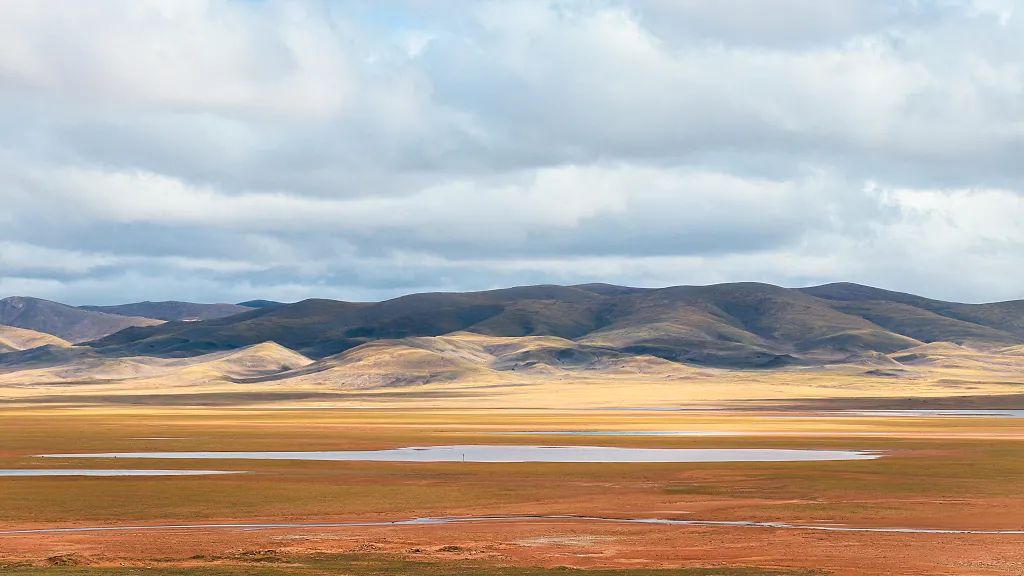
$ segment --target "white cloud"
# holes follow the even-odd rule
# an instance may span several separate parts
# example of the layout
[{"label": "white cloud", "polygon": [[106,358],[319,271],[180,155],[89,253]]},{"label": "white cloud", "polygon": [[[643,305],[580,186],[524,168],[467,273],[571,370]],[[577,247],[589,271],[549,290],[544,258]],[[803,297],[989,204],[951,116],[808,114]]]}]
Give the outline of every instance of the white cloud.
[{"label": "white cloud", "polygon": [[330,115],[340,111],[352,86],[343,41],[321,10],[313,10],[309,4],[225,2],[206,0],[103,0],[87,3],[71,3],[57,10],[30,0],[11,0],[3,3],[0,21],[0,69],[9,88],[22,88],[58,101],[79,105],[83,99],[99,107],[142,107],[147,109],[188,110],[234,114],[268,113],[287,116]]},{"label": "white cloud", "polygon": [[398,196],[343,198],[311,198],[280,192],[254,192],[227,194],[213,187],[192,185],[173,177],[145,172],[105,172],[97,170],[39,170],[33,177],[32,187],[69,208],[68,220],[130,224],[136,223],[276,233],[321,233],[354,245],[375,246],[381,251],[408,246],[457,252],[495,251],[502,254],[575,252],[692,253],[694,247],[658,245],[683,240],[697,244],[697,249],[725,251],[766,240],[774,242],[803,228],[824,225],[830,203],[821,200],[841,183],[814,174],[798,181],[775,181],[713,172],[636,166],[565,166],[528,171],[500,178],[456,179]]},{"label": "white cloud", "polygon": [[84,274],[103,266],[108,266],[118,263],[119,259],[108,255],[83,253],[78,251],[47,248],[19,242],[0,241],[0,269],[10,273],[21,270],[47,271],[74,274]]},{"label": "white cloud", "polygon": [[881,0],[672,2],[657,0],[470,2],[458,9],[429,3],[202,0],[102,0],[49,10],[34,1],[0,2],[0,288],[81,301],[167,298],[225,299],[320,296],[371,298],[427,289],[465,289],[534,282],[608,281],[644,285],[754,279],[789,284],[847,279],[964,300],[1021,297],[1024,199],[1024,24],[1011,1],[891,2]]}]

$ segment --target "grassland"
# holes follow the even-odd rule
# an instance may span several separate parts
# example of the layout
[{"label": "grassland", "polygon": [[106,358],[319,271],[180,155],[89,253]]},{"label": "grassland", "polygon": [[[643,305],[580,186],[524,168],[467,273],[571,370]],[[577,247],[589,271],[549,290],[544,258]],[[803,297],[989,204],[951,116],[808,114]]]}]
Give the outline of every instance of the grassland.
[{"label": "grassland", "polygon": [[[669,518],[989,530],[1024,529],[1024,420],[1001,418],[895,418],[831,416],[810,412],[470,410],[87,408],[5,408],[0,415],[0,468],[196,468],[246,471],[230,476],[143,478],[0,478],[0,529],[183,523],[380,521],[432,516],[495,515],[575,515],[623,518]],[[270,552],[273,557],[312,558],[327,554],[341,563],[357,557],[412,563],[393,573],[369,564],[330,571],[311,559],[257,565],[264,573],[545,574],[540,568],[818,570],[836,574],[889,574],[906,565],[909,573],[1019,574],[1024,561],[1024,537],[1008,535],[952,535],[827,533],[741,528],[595,524],[579,521],[523,522],[495,524],[342,528],[0,535],[0,562],[30,564],[20,574],[87,574],[124,565],[153,575],[201,567],[208,574],[233,574],[238,555]],[[68,452],[375,449],[423,444],[567,444],[661,447],[847,448],[883,451],[887,457],[870,461],[755,463],[634,464],[313,462],[238,460],[63,460],[35,458],[39,454]],[[732,432],[731,436],[522,436],[503,433],[554,430],[666,430]],[[481,572],[444,572],[440,566],[452,561],[479,563]],[[71,554],[82,557],[79,567],[48,567],[48,558]]]},{"label": "grassland", "polygon": [[[57,566],[46,567],[18,566],[2,567],[3,573],[15,576],[254,576],[317,576],[341,574],[353,576],[389,576],[398,574],[410,576],[814,576],[815,572],[750,568],[688,568],[666,569],[588,570],[567,568],[505,567],[475,563],[455,562],[423,562],[369,555],[326,555],[284,556],[265,553],[244,555],[226,558],[197,558],[193,560],[211,560],[223,563],[215,566],[165,567],[128,567],[112,568]],[[55,557],[50,560],[55,563],[75,563],[74,557]]]}]

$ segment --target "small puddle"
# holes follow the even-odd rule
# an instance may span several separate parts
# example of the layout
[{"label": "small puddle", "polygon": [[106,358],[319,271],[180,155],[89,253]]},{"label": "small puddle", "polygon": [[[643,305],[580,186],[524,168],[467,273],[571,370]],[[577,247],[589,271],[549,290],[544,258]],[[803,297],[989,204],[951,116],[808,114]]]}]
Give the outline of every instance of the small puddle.
[{"label": "small puddle", "polygon": [[78,476],[103,477],[126,476],[183,476],[232,474],[243,473],[239,471],[200,470],[166,470],[144,469],[0,469],[0,477],[55,477]]},{"label": "small puddle", "polygon": [[136,525],[1,530],[0,535],[11,535],[123,531],[170,530],[200,530],[223,529],[256,530],[403,526],[429,526],[476,523],[525,522],[535,523],[546,522],[574,522],[597,523],[639,524],[674,526],[755,528],[789,530],[806,530],[836,532],[904,533],[925,534],[1024,535],[1024,530],[987,530],[892,527],[859,527],[840,525],[814,524],[798,524],[778,522],[691,520],[684,520],[649,518],[618,518],[564,515],[543,516],[539,515],[513,516],[423,517],[403,520],[308,523],[261,523]]},{"label": "small puddle", "polygon": [[495,435],[534,435],[557,436],[640,436],[667,437],[705,437],[728,436],[743,436],[743,432],[717,431],[603,431],[597,430],[591,431],[587,430],[549,431],[523,431],[489,432]]},{"label": "small puddle", "polygon": [[48,458],[134,458],[157,459],[236,459],[413,462],[463,462],[496,463],[545,462],[558,463],[668,463],[691,462],[765,462],[867,460],[879,458],[882,454],[878,452],[854,450],[753,449],[717,449],[634,448],[587,446],[463,445],[450,446],[413,447],[379,450],[357,451],[313,451],[175,452],[140,452],[42,455]]}]

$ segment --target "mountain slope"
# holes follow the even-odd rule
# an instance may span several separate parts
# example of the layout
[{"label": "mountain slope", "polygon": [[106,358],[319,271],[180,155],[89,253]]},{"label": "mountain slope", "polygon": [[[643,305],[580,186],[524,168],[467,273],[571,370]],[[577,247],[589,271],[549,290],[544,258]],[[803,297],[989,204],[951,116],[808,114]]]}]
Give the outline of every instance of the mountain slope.
[{"label": "mountain slope", "polygon": [[139,326],[155,326],[163,323],[159,320],[148,318],[124,316],[86,310],[46,300],[26,297],[9,297],[0,300],[0,324],[13,326],[51,334],[74,343],[84,342],[109,335],[128,327]]},{"label": "mountain slope", "polygon": [[237,305],[252,309],[259,308],[270,308],[282,306],[284,305],[284,303],[270,300],[259,299],[237,303]]},{"label": "mountain slope", "polygon": [[366,304],[324,300],[308,300],[280,307],[260,309],[229,317],[197,322],[169,322],[161,326],[131,328],[89,344],[110,354],[131,355],[138,354],[172,356],[188,356],[235,349],[268,341],[273,341],[304,354],[321,357],[350,348],[363,342],[350,335],[355,331],[351,327]]},{"label": "mountain slope", "polygon": [[4,325],[0,325],[0,353],[16,351],[21,351],[48,345],[59,347],[67,347],[72,345],[65,340],[47,333],[27,329]]},{"label": "mountain slope", "polygon": [[[796,291],[759,283],[736,283],[701,287],[676,287],[643,292],[629,297],[608,326],[587,335],[581,341],[688,362],[739,367],[750,367],[791,363],[793,353],[813,351],[830,354],[863,349],[890,351],[918,343],[913,340],[901,338],[862,318],[842,313],[821,300]],[[835,338],[843,336],[844,346],[835,347]]]},{"label": "mountain slope", "polygon": [[310,364],[312,360],[274,342],[264,342],[226,353],[216,359],[212,358],[203,364],[206,368],[222,374],[240,378],[272,373],[294,370]]},{"label": "mountain slope", "polygon": [[835,283],[800,289],[805,293],[830,301],[837,310],[859,315],[891,330],[928,342],[937,341],[999,343],[1015,343],[1024,339],[1024,300],[982,304],[966,304],[934,300],[913,295],[848,283]]},{"label": "mountain slope", "polygon": [[298,387],[327,385],[335,389],[368,389],[453,383],[498,385],[519,383],[519,376],[555,378],[574,373],[591,372],[606,374],[686,374],[686,367],[656,358],[629,355],[611,350],[587,346],[561,338],[548,336],[498,337],[466,332],[459,332],[442,336],[415,337],[393,340],[378,340],[320,360],[295,370],[249,380],[253,382],[277,381]]},{"label": "mountain slope", "polygon": [[580,345],[628,355],[650,355],[677,362],[736,368],[767,368],[795,364],[833,363],[865,352],[889,353],[930,342],[945,341],[984,347],[1007,347],[1024,343],[1024,303],[1018,301],[975,305],[949,303],[847,283],[793,290],[756,282],[680,287],[641,289],[596,284],[575,286],[529,286],[480,292],[415,294],[373,304],[314,299],[202,322],[170,322],[165,325],[131,328],[89,344],[106,355],[190,356],[273,341],[315,359],[329,357],[374,341],[441,336],[459,331],[494,337],[557,337]]},{"label": "mountain slope", "polygon": [[230,382],[236,379],[259,377],[297,369],[310,364],[311,360],[273,342],[266,342],[226,352],[220,352],[180,359],[173,359],[145,356],[121,357],[107,357],[88,347],[57,348],[50,346],[8,354],[0,365],[0,383],[13,382],[24,384],[72,384],[81,385],[129,381],[142,390],[152,386],[167,387],[180,387],[219,382]]},{"label": "mountain slope", "polygon": [[[416,294],[377,303],[359,303],[314,299],[274,308],[266,308],[222,319],[193,323],[169,323],[161,327],[135,328],[92,344],[118,354],[134,353],[184,355],[231,349],[270,340],[313,357],[325,357],[374,340],[415,336],[434,336],[465,329],[488,320],[499,321],[496,317],[507,310],[546,298],[559,298],[551,302],[568,303],[599,300],[603,297],[586,291],[563,287],[536,286],[472,293],[438,293]],[[529,317],[521,317],[502,322],[501,332],[529,333]]]},{"label": "mountain slope", "polygon": [[143,317],[169,321],[190,321],[216,319],[250,311],[254,308],[233,304],[204,304],[176,301],[151,302],[146,301],[135,303],[107,306],[80,306],[80,309],[124,316]]}]

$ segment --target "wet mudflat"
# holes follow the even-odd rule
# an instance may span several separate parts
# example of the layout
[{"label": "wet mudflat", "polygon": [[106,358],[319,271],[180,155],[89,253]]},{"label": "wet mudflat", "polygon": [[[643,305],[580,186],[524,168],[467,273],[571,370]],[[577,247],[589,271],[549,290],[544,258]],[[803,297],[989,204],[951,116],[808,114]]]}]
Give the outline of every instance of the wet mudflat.
[{"label": "wet mudflat", "polygon": [[[438,576],[451,574],[444,562],[480,561],[497,567],[492,573],[511,574],[512,566],[612,570],[691,568],[711,575],[758,566],[771,571],[850,576],[915,573],[1018,575],[1024,562],[1024,418],[846,416],[815,411],[742,412],[429,410],[83,409],[0,410],[0,469],[143,467],[143,460],[120,459],[126,454],[143,454],[153,468],[240,471],[249,473],[155,478],[0,478],[0,566],[25,563],[46,568],[50,558],[74,553],[82,571],[159,566],[194,573],[237,566],[243,574],[273,566],[290,575],[298,568],[262,559],[356,553],[425,561]],[[635,459],[649,451],[688,460]],[[739,454],[755,454],[768,460],[736,460]],[[73,459],[36,457],[43,454],[85,456]],[[833,452],[856,459],[818,459]],[[609,453],[632,455],[634,459],[606,458]],[[349,459],[354,451],[375,459]],[[692,461],[694,454],[717,459]],[[812,459],[778,459],[794,454]],[[380,573],[407,574],[404,568]]]},{"label": "wet mudflat", "polygon": [[829,524],[817,524],[751,521],[726,521],[691,519],[638,518],[619,518],[564,515],[525,515],[507,516],[493,515],[489,516],[429,517],[397,520],[337,522],[190,524],[127,525],[59,527],[52,528],[0,530],[0,536],[36,534],[86,533],[91,532],[137,531],[230,530],[263,530],[417,526],[434,526],[491,523],[535,523],[554,522],[636,524],[687,527],[713,527],[758,528],[781,530],[803,530],[833,532],[850,532],[951,535],[955,534],[1024,536],[1024,530],[946,529],[938,528],[878,527],[863,527]]}]

